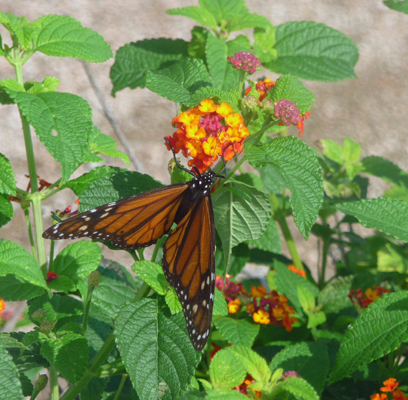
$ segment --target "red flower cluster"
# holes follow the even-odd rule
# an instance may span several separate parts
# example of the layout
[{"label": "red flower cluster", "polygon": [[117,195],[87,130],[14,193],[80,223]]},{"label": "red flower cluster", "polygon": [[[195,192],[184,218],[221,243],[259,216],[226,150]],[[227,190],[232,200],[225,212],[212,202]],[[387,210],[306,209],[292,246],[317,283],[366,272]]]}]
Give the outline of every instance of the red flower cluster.
[{"label": "red flower cluster", "polygon": [[225,285],[222,277],[216,276],[216,287],[221,290],[228,303],[229,314],[235,314],[242,309],[244,304],[247,312],[251,314],[254,322],[262,324],[272,324],[285,327],[288,332],[291,332],[293,323],[299,320],[291,315],[295,314],[293,307],[289,306],[287,303],[289,299],[283,295],[279,295],[277,291],[267,292],[265,287],[261,285],[257,287],[252,286],[250,295],[246,292],[241,283],[236,283],[231,280],[231,276],[226,276]]},{"label": "red flower cluster", "polygon": [[[238,386],[234,388],[236,390],[241,393],[245,395],[248,395],[247,391],[250,384],[256,380],[249,374],[247,374],[247,375],[242,383]],[[256,399],[262,399],[261,390],[255,389],[251,389],[254,391]]]},{"label": "red flower cluster", "polygon": [[248,52],[237,52],[233,56],[227,57],[227,60],[232,63],[235,69],[240,70],[245,70],[248,74],[252,74],[256,72],[257,68],[261,66],[260,60],[252,54]]},{"label": "red flower cluster", "polygon": [[[244,140],[249,134],[248,130],[243,123],[243,117],[238,113],[232,113],[232,107],[226,103],[214,104],[214,100],[203,100],[200,105],[181,114],[173,119],[173,123],[178,129],[173,135],[166,137],[176,154],[181,151],[185,157],[191,157],[188,163],[190,167],[194,165],[202,172],[206,171],[217,160],[219,156],[224,155],[225,162],[232,159],[235,154],[242,152],[243,148],[242,144]],[[167,143],[168,151],[170,148]]]},{"label": "red flower cluster", "polygon": [[[378,393],[371,395],[370,400],[408,400],[408,396],[405,395],[403,391],[399,390],[396,390],[399,385],[395,378],[390,378],[382,383],[386,386],[380,388],[380,391],[385,392],[380,394]],[[388,397],[385,393],[389,393],[393,396],[392,398]]]},{"label": "red flower cluster", "polygon": [[47,275],[47,277],[46,282],[48,283],[52,281],[57,279],[59,277],[55,272],[49,271]]},{"label": "red flower cluster", "polygon": [[355,290],[351,289],[348,296],[353,304],[355,304],[354,298],[361,308],[366,308],[373,302],[377,299],[381,297],[383,293],[392,292],[388,289],[385,289],[380,287],[374,286],[374,290],[370,288],[366,289],[363,294],[362,289]]}]

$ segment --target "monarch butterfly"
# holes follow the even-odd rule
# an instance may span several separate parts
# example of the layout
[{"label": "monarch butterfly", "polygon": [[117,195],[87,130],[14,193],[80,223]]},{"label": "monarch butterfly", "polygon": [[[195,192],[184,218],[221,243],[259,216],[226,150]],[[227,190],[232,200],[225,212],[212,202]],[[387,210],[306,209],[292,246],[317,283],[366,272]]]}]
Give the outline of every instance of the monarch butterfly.
[{"label": "monarch butterfly", "polygon": [[138,249],[153,244],[171,229],[174,222],[178,225],[170,234],[163,246],[163,257],[162,266],[167,280],[175,289],[182,306],[191,342],[197,351],[201,351],[207,342],[211,325],[215,283],[215,234],[213,210],[210,193],[210,188],[216,177],[226,178],[211,171],[201,174],[197,168],[193,166],[194,173],[178,163],[173,149],[165,137],[173,153],[177,166],[193,176],[192,181],[166,186],[101,206],[70,218],[49,228],[43,233],[43,237],[49,239],[73,239],[84,237],[106,241],[111,241],[114,246],[124,249]]}]

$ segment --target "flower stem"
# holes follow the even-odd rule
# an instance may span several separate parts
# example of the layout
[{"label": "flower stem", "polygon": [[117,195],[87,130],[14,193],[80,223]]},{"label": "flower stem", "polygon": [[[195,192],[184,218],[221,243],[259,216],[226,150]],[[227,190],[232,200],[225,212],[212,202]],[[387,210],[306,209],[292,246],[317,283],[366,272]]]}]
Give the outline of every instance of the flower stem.
[{"label": "flower stem", "polygon": [[59,398],[59,393],[58,376],[56,371],[54,367],[52,366],[50,366],[49,371],[49,376],[51,396],[51,400],[58,400]]},{"label": "flower stem", "polygon": [[115,337],[113,332],[112,332],[102,347],[98,352],[90,363],[88,369],[85,373],[81,380],[69,388],[59,400],[74,400],[79,394],[97,374],[98,370],[104,361],[115,346]]},{"label": "flower stem", "polygon": [[82,329],[83,331],[83,336],[86,337],[86,333],[89,315],[89,313],[91,302],[93,291],[95,287],[94,285],[88,285],[88,289],[84,312],[83,319]]},{"label": "flower stem", "polygon": [[[296,268],[300,269],[300,270],[304,271],[304,267],[301,260],[297,250],[296,245],[294,241],[284,216],[278,216],[277,221],[281,229],[293,262]],[[275,213],[280,209],[279,203],[276,195],[272,194],[270,197],[271,203]]]},{"label": "flower stem", "polygon": [[115,395],[114,400],[118,400],[122,391],[127,378],[127,374],[123,374],[122,378],[117,391]]},{"label": "flower stem", "polygon": [[44,277],[47,277],[47,272],[46,257],[44,240],[42,236],[43,230],[42,216],[41,205],[41,196],[39,192],[34,193],[30,196],[33,206],[34,220],[35,234],[37,246],[38,261]]},{"label": "flower stem", "polygon": [[34,239],[32,231],[31,221],[30,220],[29,209],[25,208],[22,210],[24,211],[29,237],[32,254],[37,260],[37,257],[36,250],[35,246]]}]

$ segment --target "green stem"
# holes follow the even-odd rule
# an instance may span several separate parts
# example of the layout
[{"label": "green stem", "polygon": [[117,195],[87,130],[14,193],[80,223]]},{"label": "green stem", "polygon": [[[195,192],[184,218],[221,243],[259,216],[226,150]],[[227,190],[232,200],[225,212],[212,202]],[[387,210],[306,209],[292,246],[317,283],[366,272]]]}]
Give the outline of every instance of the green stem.
[{"label": "green stem", "polygon": [[30,197],[33,205],[34,220],[35,232],[36,241],[37,245],[38,261],[42,271],[44,277],[47,277],[47,272],[46,257],[44,240],[42,236],[43,230],[43,226],[41,206],[41,196],[38,191],[37,193],[33,193]]},{"label": "green stem", "polygon": [[52,271],[53,267],[54,255],[55,245],[55,241],[53,240],[51,240],[50,247],[50,252],[49,267],[49,271]]},{"label": "green stem", "polygon": [[31,221],[30,220],[29,209],[25,208],[22,210],[24,211],[29,237],[32,254],[37,260],[37,256],[35,246],[34,239],[32,231]]},{"label": "green stem", "polygon": [[60,400],[74,400],[79,394],[97,374],[98,370],[104,361],[109,355],[115,345],[115,340],[114,333],[112,332],[102,347],[98,352],[90,363],[88,369],[85,373],[81,380],[69,388],[61,398]]},{"label": "green stem", "polygon": [[239,73],[238,93],[239,93],[242,98],[243,96],[244,84],[245,80],[246,72],[247,71],[241,70],[240,69]]},{"label": "green stem", "polygon": [[118,400],[122,391],[127,378],[127,374],[124,374],[122,377],[122,378],[117,391],[115,395],[114,400]]},{"label": "green stem", "polygon": [[56,371],[54,367],[50,365],[49,372],[49,377],[51,396],[51,400],[58,400],[59,398],[59,391],[58,376]]},{"label": "green stem", "polygon": [[328,252],[330,246],[330,242],[329,238],[325,238],[323,241],[322,256],[322,267],[319,276],[318,281],[318,285],[320,289],[322,289],[324,285],[325,281],[325,273],[327,264],[327,260]]},{"label": "green stem", "polygon": [[86,337],[87,323],[88,323],[89,313],[91,302],[93,291],[95,287],[94,285],[88,285],[88,289],[84,312],[82,328],[83,330],[83,336]]},{"label": "green stem", "polygon": [[[304,271],[304,267],[301,260],[297,250],[296,245],[294,241],[284,216],[280,216],[276,219],[281,229],[293,262],[296,268],[300,269],[300,270]],[[270,197],[271,203],[274,209],[275,213],[280,209],[278,199],[273,193]]]},{"label": "green stem", "polygon": [[147,283],[143,282],[143,283],[137,292],[134,298],[135,303],[137,301],[138,301],[147,296],[151,289],[149,285]]}]

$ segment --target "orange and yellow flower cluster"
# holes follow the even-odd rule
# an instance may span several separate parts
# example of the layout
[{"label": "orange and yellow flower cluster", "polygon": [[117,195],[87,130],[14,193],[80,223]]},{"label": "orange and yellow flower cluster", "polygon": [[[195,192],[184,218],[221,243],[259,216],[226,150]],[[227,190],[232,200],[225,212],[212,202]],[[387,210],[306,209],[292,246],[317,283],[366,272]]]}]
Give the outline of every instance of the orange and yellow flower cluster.
[{"label": "orange and yellow flower cluster", "polygon": [[383,288],[375,286],[374,285],[374,289],[368,288],[363,294],[362,289],[352,290],[351,289],[348,296],[353,304],[355,303],[354,299],[356,299],[360,307],[366,308],[373,302],[377,299],[381,297],[383,293],[392,292],[388,289]]},{"label": "orange and yellow flower cluster", "polygon": [[[242,383],[238,386],[233,389],[237,390],[240,394],[241,393],[245,395],[248,395],[248,389],[249,385],[253,382],[255,382],[255,379],[249,374],[247,374],[247,375]],[[262,399],[261,390],[256,389],[252,389],[257,399]]]},{"label": "orange and yellow flower cluster", "polygon": [[[218,157],[224,155],[225,162],[232,159],[234,155],[241,152],[243,148],[242,144],[244,140],[249,134],[248,130],[244,124],[242,116],[238,113],[233,113],[232,107],[226,103],[214,104],[214,100],[203,100],[200,105],[182,113],[173,119],[173,125],[177,126],[177,131],[171,136],[166,137],[176,154],[181,151],[185,157],[191,157],[188,163],[190,167],[195,165],[200,172],[204,172],[218,160]],[[169,145],[166,144],[169,150]]]},{"label": "orange and yellow flower cluster", "polygon": [[231,276],[227,276],[225,283],[223,278],[219,276],[216,277],[216,287],[221,290],[228,303],[229,314],[234,314],[238,312],[242,309],[246,309],[247,312],[252,315],[254,322],[261,324],[272,324],[282,326],[290,333],[293,323],[299,320],[293,316],[295,312],[293,308],[287,304],[289,299],[283,295],[279,295],[277,291],[267,292],[265,287],[261,285],[257,287],[252,286],[249,294],[246,292],[241,283],[236,283],[231,280]]},{"label": "orange and yellow flower cluster", "polygon": [[[408,400],[408,396],[405,395],[403,391],[399,390],[396,390],[399,385],[395,378],[390,378],[382,383],[386,386],[380,388],[380,391],[385,392],[380,394],[378,393],[371,395],[370,400]],[[392,398],[386,395],[388,394],[385,393],[390,393],[392,396]]]},{"label": "orange and yellow flower cluster", "polygon": [[2,313],[6,308],[6,306],[4,300],[0,298],[0,316]]}]

